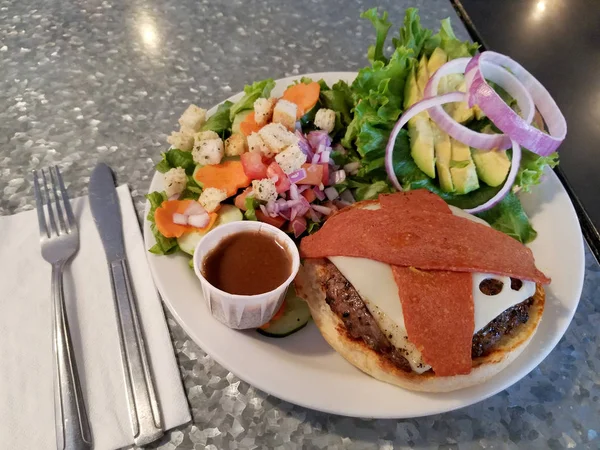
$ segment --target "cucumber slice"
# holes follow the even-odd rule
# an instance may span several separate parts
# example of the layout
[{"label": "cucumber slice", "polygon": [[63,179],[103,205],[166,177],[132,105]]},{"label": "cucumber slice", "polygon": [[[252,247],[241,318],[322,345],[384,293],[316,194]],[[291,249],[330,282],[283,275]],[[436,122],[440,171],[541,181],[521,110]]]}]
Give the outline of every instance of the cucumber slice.
[{"label": "cucumber slice", "polygon": [[[178,244],[181,250],[190,255],[193,255],[195,249],[199,241],[209,232],[210,230],[196,231],[192,231],[185,233],[177,239]],[[212,229],[220,225],[231,222],[243,220],[243,214],[238,208],[232,205],[222,205],[218,212],[218,216]]]},{"label": "cucumber slice", "polygon": [[276,319],[271,321],[263,327],[257,329],[258,333],[269,337],[280,338],[288,336],[298,331],[307,325],[311,318],[310,310],[306,302],[297,296],[293,285],[291,285],[286,296],[283,315]]},{"label": "cucumber slice", "polygon": [[236,115],[233,120],[232,125],[232,134],[239,133],[240,133],[240,124],[243,122],[247,115],[253,112],[253,108],[248,110],[242,111],[237,114]]}]

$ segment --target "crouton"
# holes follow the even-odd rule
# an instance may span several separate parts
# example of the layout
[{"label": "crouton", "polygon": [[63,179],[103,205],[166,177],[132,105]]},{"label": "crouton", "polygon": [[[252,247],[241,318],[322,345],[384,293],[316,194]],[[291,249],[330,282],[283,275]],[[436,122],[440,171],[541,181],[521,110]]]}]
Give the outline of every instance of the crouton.
[{"label": "crouton", "polygon": [[254,196],[257,200],[265,202],[272,201],[276,201],[278,195],[276,189],[275,182],[268,178],[258,180],[252,180],[252,192]]},{"label": "crouton", "polygon": [[239,133],[233,133],[225,142],[225,156],[238,156],[242,154],[246,151],[246,138],[243,134]]},{"label": "crouton", "polygon": [[197,133],[206,121],[206,117],[207,111],[197,106],[192,104],[185,111],[179,119],[179,123],[182,129],[187,129],[192,130]]},{"label": "crouton", "polygon": [[183,192],[185,188],[187,183],[187,179],[186,174],[184,169],[180,167],[172,168],[163,175],[165,191],[167,197],[171,197],[179,194]]},{"label": "crouton", "polygon": [[203,190],[198,200],[198,201],[204,208],[208,213],[214,212],[217,209],[221,202],[227,198],[227,195],[225,191],[220,189],[210,187]]},{"label": "crouton", "polygon": [[194,141],[194,137],[190,134],[183,131],[175,131],[167,138],[167,142],[174,148],[184,151],[191,151],[193,147]]},{"label": "crouton", "polygon": [[301,168],[303,164],[307,162],[307,156],[303,153],[298,144],[295,144],[288,147],[280,153],[275,156],[275,159],[285,174],[289,174]]},{"label": "crouton", "polygon": [[196,143],[192,151],[193,160],[198,164],[203,165],[214,165],[220,163],[224,155],[224,147],[222,139],[207,139]]},{"label": "crouton", "polygon": [[194,134],[194,138],[195,142],[199,142],[204,140],[215,139],[220,139],[220,136],[215,132],[210,130],[208,131],[204,131]]},{"label": "crouton", "polygon": [[296,104],[286,100],[280,99],[275,106],[272,119],[274,123],[279,123],[286,127],[289,131],[294,131],[295,129],[297,106]]},{"label": "crouton", "polygon": [[327,133],[331,133],[334,129],[335,125],[336,116],[334,111],[330,109],[322,108],[317,111],[315,116],[314,123],[316,127],[327,132]]},{"label": "crouton", "polygon": [[254,102],[255,122],[260,126],[265,125],[270,121],[273,115],[273,111],[275,104],[277,100],[274,98],[265,99],[267,98],[259,98]]},{"label": "crouton", "polygon": [[272,123],[265,126],[258,132],[268,150],[265,153],[267,157],[271,157],[285,149],[287,147],[298,143],[299,139],[296,135],[288,130],[282,125],[278,123]]}]

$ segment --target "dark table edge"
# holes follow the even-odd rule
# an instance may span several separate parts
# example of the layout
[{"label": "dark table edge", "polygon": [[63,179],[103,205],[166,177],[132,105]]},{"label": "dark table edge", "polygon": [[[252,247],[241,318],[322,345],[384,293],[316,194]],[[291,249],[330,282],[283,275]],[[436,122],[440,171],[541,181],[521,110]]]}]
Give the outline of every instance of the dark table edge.
[{"label": "dark table edge", "polygon": [[[600,234],[594,225],[579,199],[568,181],[566,176],[560,167],[555,167],[554,171],[563,185],[571,200],[579,220],[583,235],[590,248],[590,249],[596,260],[600,264]],[[460,0],[450,0],[450,2],[466,28],[472,40],[481,44],[481,50],[486,50],[487,46],[467,13],[462,5]]]}]

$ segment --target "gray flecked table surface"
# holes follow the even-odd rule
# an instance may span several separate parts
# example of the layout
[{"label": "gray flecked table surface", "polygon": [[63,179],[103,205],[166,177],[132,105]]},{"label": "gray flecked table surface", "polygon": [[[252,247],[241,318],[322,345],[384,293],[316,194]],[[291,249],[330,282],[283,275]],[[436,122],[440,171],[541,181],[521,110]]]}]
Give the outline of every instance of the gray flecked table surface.
[{"label": "gray flecked table surface", "polygon": [[[207,108],[241,90],[245,83],[268,77],[278,78],[308,72],[355,70],[366,64],[366,49],[373,36],[369,24],[357,18],[362,10],[377,4],[366,0],[279,1],[270,3],[253,0],[217,1],[172,0],[115,2],[107,0],[42,1],[38,0],[0,0],[0,214],[12,214],[33,207],[29,170],[53,164],[61,164],[72,196],[85,195],[91,169],[100,160],[113,166],[120,182],[129,183],[140,218],[154,166],[180,113],[191,101]],[[194,422],[171,431],[151,448],[168,449],[304,448],[363,449],[419,448],[435,449],[526,448],[600,448],[600,354],[597,333],[600,326],[600,268],[586,251],[586,278],[580,306],[568,331],[555,350],[537,369],[511,388],[475,405],[446,414],[411,420],[356,420],[312,411],[283,402],[242,382],[204,353],[166,313]],[[383,1],[377,3],[390,12],[393,23],[400,24],[406,6],[419,6],[424,24],[433,28],[441,18],[451,16],[460,38],[468,37],[447,0]]]}]

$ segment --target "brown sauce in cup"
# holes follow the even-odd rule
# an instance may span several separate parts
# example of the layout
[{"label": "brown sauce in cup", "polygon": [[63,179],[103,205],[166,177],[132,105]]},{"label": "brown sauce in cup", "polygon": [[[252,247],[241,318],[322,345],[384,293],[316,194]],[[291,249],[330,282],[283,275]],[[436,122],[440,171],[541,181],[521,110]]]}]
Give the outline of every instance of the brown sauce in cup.
[{"label": "brown sauce in cup", "polygon": [[291,273],[292,259],[283,245],[278,242],[274,236],[268,234],[252,231],[246,231],[234,234],[225,238],[212,250],[208,253],[203,262],[202,273],[204,277],[211,285],[230,294],[247,295],[253,295],[265,293],[273,290],[285,282]]}]

